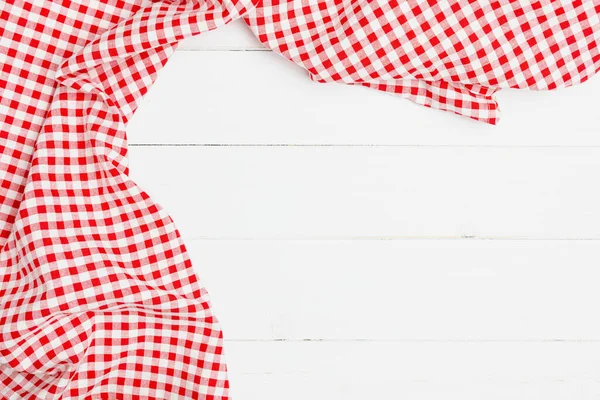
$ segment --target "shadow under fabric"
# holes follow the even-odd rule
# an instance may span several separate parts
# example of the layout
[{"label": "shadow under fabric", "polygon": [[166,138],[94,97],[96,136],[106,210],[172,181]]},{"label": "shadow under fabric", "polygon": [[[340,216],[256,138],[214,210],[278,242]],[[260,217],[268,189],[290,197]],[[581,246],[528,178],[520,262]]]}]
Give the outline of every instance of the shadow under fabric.
[{"label": "shadow under fabric", "polygon": [[492,95],[500,88],[547,90],[581,83],[600,70],[600,1],[476,2],[468,0],[441,1],[255,0],[160,1],[130,0],[86,2],[68,1],[44,2],[11,0],[0,3],[0,399],[228,399],[229,393],[221,330],[211,312],[207,292],[199,284],[183,244],[171,218],[128,178],[126,124],[179,41],[242,17],[263,44],[305,68],[314,81],[362,85],[399,95],[422,105],[455,113],[495,125],[500,113]]}]

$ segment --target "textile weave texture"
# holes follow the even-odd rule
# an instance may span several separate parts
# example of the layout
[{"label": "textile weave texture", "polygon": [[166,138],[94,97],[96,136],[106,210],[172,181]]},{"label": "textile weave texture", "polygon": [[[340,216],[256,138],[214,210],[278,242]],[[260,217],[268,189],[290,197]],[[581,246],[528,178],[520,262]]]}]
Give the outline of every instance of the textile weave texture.
[{"label": "textile weave texture", "polygon": [[0,2],[0,399],[229,399],[230,393],[223,351],[223,335],[172,219],[128,176],[126,126],[142,99],[180,40],[217,28],[241,17],[263,44],[306,69],[312,80],[359,85],[393,93],[419,104],[495,124],[500,116],[493,94],[500,88],[548,90],[584,82],[600,69],[600,1],[522,1],[422,0],[303,0],[153,1],[147,0],[55,1],[11,0]]}]

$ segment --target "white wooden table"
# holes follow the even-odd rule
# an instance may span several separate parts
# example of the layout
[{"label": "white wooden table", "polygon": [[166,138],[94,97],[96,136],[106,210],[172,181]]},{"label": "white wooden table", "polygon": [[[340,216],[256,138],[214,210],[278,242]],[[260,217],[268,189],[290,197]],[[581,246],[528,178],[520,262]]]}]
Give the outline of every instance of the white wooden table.
[{"label": "white wooden table", "polygon": [[233,395],[236,399],[277,400],[333,399],[584,400],[600,398],[600,79],[566,90],[545,93],[504,91],[498,97],[504,116],[495,128],[367,89],[311,82],[302,70],[272,52],[265,51],[240,22],[181,44],[129,125],[131,176],[170,212],[185,239],[201,281],[211,294],[213,307],[223,326]]}]

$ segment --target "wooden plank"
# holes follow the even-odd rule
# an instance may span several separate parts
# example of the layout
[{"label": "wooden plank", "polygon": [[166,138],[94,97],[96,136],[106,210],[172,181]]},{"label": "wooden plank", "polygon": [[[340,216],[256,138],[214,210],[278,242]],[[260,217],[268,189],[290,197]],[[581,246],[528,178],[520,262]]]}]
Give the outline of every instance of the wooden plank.
[{"label": "wooden plank", "polygon": [[186,238],[377,238],[436,237],[600,239],[600,186],[596,183],[600,172],[600,148],[397,147],[133,147],[130,152],[132,177],[171,213]]},{"label": "wooden plank", "polygon": [[456,341],[477,340],[490,341],[509,340],[600,340],[600,322],[596,317],[600,296],[598,289],[600,257],[597,243],[588,241],[484,241],[462,240],[408,240],[404,241],[186,241],[200,280],[208,289],[227,338],[237,340],[385,340]]},{"label": "wooden plank", "polygon": [[178,51],[212,51],[219,50],[242,51],[271,51],[262,45],[242,20],[236,20],[236,21],[212,31],[201,34],[187,39],[181,42],[178,47]]},{"label": "wooden plank", "polygon": [[179,52],[173,56],[131,122],[128,131],[131,143],[260,144],[447,145],[520,146],[600,146],[600,114],[597,109],[600,99],[600,79],[596,78],[586,84],[553,92],[501,91],[498,98],[504,116],[498,126],[494,127],[451,114],[422,107],[388,94],[369,89],[338,84],[320,84],[311,81],[304,70],[273,52],[225,52]]},{"label": "wooden plank", "polygon": [[441,399],[485,400],[597,400],[600,396],[600,345],[596,343],[334,343],[242,343],[228,342],[225,349],[230,369],[232,393],[236,398],[269,400],[342,399],[346,400],[387,399],[435,400]]}]

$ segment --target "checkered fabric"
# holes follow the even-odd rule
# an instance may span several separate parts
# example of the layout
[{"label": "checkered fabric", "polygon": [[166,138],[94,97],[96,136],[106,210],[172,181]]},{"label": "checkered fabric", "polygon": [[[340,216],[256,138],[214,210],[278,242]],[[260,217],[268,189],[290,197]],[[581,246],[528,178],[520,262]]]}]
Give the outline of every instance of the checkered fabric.
[{"label": "checkered fabric", "polygon": [[262,43],[308,70],[311,78],[318,82],[336,82],[361,85],[396,94],[422,105],[452,112],[492,124],[498,122],[499,110],[493,95],[499,88],[514,88],[538,90],[554,89],[583,82],[600,69],[600,0],[479,1],[474,0],[265,0],[243,18]]},{"label": "checkered fabric", "polygon": [[585,81],[600,69],[600,1],[522,1],[424,0],[264,0],[218,0],[162,1],[140,0],[57,1],[7,0],[0,2],[0,399],[225,399],[229,397],[220,328],[210,310],[207,293],[200,287],[173,221],[128,176],[125,125],[179,41],[242,17],[263,43],[306,69],[315,81],[362,85],[397,94],[425,106],[450,111],[492,124],[499,118],[493,95],[499,88],[553,89]]},{"label": "checkered fabric", "polygon": [[222,333],[209,307],[207,295],[196,279],[187,252],[170,217],[128,178],[125,125],[180,39],[221,26],[247,11],[245,1],[155,2],[144,0],[86,1],[39,1],[9,0],[0,3],[0,399],[227,399],[229,387],[222,351]]}]

